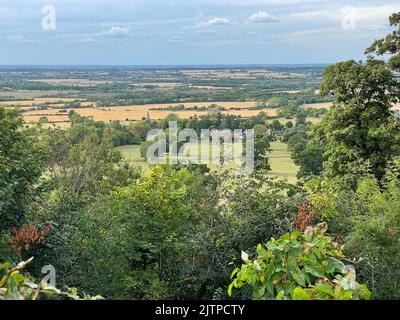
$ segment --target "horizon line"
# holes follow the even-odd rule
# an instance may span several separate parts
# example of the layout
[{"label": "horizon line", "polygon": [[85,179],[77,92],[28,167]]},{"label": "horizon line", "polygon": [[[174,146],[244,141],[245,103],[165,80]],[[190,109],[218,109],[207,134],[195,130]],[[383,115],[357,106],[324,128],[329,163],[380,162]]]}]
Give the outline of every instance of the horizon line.
[{"label": "horizon line", "polygon": [[253,64],[245,63],[223,64],[0,64],[0,68],[7,67],[230,67],[234,66],[247,67],[274,66],[323,66],[333,64],[334,62],[330,63],[259,63]]}]

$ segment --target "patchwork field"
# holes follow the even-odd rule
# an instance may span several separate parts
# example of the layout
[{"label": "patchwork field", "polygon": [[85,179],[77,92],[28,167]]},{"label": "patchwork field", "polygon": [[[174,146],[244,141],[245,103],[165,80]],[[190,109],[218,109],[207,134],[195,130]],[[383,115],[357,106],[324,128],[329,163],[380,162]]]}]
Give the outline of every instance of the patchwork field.
[{"label": "patchwork field", "polygon": [[212,69],[206,70],[199,70],[187,70],[181,71],[185,76],[192,79],[235,79],[250,80],[254,80],[260,77],[275,79],[285,79],[289,78],[294,79],[299,78],[303,78],[304,74],[295,73],[289,72],[286,73],[282,72],[275,72],[265,69],[253,69],[243,70],[239,69],[223,70]]},{"label": "patchwork field", "polygon": [[28,80],[31,82],[43,83],[51,85],[60,86],[69,86],[88,87],[95,86],[97,85],[109,83],[110,81],[89,80],[87,79],[37,79],[33,80]]},{"label": "patchwork field", "polygon": [[[196,115],[199,116],[206,115],[211,111],[205,110],[193,110],[192,107],[209,107],[216,106],[226,108],[220,113],[246,117],[254,116],[258,114],[262,111],[266,112],[269,116],[277,116],[279,110],[275,109],[253,110],[247,109],[256,106],[256,102],[252,101],[246,102],[208,102],[186,103],[184,105],[185,108],[190,108],[190,110],[172,110],[169,108],[179,106],[183,104],[154,104],[96,108],[91,107],[85,108],[73,108],[64,110],[56,109],[36,110],[25,112],[23,115],[26,122],[31,123],[38,122],[40,118],[47,117],[50,122],[68,121],[68,112],[72,110],[83,116],[91,117],[96,121],[110,121],[114,120],[125,121],[131,121],[140,120],[148,116],[154,120],[162,119],[173,113],[177,114],[180,118],[189,118]],[[83,102],[80,104],[89,106],[93,104],[92,102]]]}]

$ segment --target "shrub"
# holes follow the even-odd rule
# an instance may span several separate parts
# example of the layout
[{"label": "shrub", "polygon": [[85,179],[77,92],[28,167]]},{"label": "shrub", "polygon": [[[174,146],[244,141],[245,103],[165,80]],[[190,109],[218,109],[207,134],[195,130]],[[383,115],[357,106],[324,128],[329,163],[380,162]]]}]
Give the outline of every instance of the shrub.
[{"label": "shrub", "polygon": [[303,234],[299,231],[288,233],[276,240],[269,241],[265,247],[260,244],[257,249],[257,258],[253,261],[249,260],[248,255],[243,251],[242,258],[245,262],[240,268],[236,268],[232,274],[233,281],[228,288],[228,294],[232,295],[232,287],[241,288],[247,284],[253,287],[253,299],[318,300],[369,300],[371,295],[366,285],[357,284],[354,266],[344,264],[345,259],[338,244],[333,242],[331,238],[325,234],[328,227],[324,222],[314,227],[308,227]]},{"label": "shrub", "polygon": [[20,271],[34,259],[32,257],[26,261],[24,261],[15,266],[8,262],[0,264],[0,274],[4,274],[0,281],[0,300],[28,300],[51,299],[61,299],[59,298],[77,300],[99,300],[104,299],[100,296],[96,296],[94,297],[86,295],[79,296],[77,288],[67,288],[67,291],[62,291],[50,285],[43,281],[37,284],[27,275],[24,274]]}]

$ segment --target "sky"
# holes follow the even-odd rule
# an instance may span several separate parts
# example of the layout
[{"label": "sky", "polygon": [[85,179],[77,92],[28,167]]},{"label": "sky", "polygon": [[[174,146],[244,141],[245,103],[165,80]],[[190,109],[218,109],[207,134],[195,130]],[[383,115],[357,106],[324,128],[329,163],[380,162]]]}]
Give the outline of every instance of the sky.
[{"label": "sky", "polygon": [[202,65],[225,64],[302,64],[329,63],[349,59],[362,59],[364,50],[374,39],[379,38],[391,31],[388,21],[389,14],[400,10],[400,1],[352,0],[285,0],[112,0],[0,0],[0,65]]}]

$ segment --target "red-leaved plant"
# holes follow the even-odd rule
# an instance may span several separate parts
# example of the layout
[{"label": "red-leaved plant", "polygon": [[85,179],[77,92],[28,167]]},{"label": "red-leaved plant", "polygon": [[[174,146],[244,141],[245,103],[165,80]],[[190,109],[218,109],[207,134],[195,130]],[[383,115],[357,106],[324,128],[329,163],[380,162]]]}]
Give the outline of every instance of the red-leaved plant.
[{"label": "red-leaved plant", "polygon": [[13,236],[12,237],[12,245],[17,254],[21,255],[23,249],[28,252],[32,244],[37,244],[41,243],[44,239],[45,235],[54,227],[49,223],[44,228],[38,228],[37,226],[33,225],[24,224],[18,229],[14,227],[12,229]]},{"label": "red-leaved plant", "polygon": [[310,206],[307,202],[300,204],[300,206],[298,212],[293,221],[293,222],[297,229],[303,232],[308,228],[306,227],[312,226],[315,218],[316,217],[316,213]]}]

